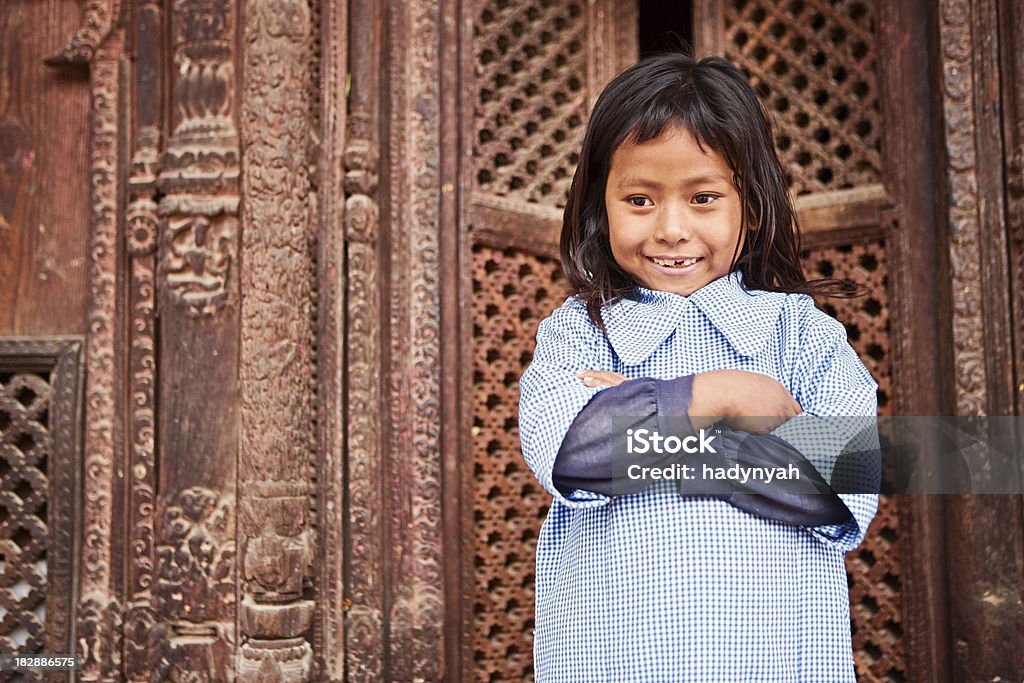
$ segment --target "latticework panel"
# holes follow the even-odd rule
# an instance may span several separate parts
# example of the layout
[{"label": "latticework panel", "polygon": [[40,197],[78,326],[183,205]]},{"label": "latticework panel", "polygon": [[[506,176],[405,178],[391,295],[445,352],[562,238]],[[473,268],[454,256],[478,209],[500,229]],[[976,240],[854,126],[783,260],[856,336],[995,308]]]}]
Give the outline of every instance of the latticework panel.
[{"label": "latticework panel", "polygon": [[586,84],[586,2],[542,0],[515,2],[508,0],[489,0],[479,3],[473,38],[476,90],[473,153],[476,186],[480,191],[536,203],[562,206],[577,162],[587,107]]},{"label": "latticework panel", "polygon": [[[0,373],[0,612],[0,652],[21,654],[46,652],[46,614],[49,527],[46,521],[49,487],[47,470],[51,446],[49,419],[52,390],[48,373]],[[6,680],[43,680],[41,674],[29,672],[1,674]]]},{"label": "latticework panel", "polygon": [[474,631],[473,648],[477,681],[522,681],[532,677],[532,637],[534,609],[534,569],[537,535],[552,499],[534,479],[521,456],[517,423],[519,391],[517,382],[532,358],[538,324],[568,296],[558,261],[508,249],[502,250],[479,246],[474,249],[473,272],[474,305],[473,354],[474,420],[473,424],[475,565]]},{"label": "latticework panel", "polygon": [[898,505],[894,498],[881,495],[877,514],[861,547],[847,555],[846,560],[850,594],[854,655],[858,681],[900,683],[907,680],[906,649],[903,639],[902,609],[901,550]]},{"label": "latticework panel", "polygon": [[847,299],[832,297],[818,297],[818,307],[845,324],[849,341],[878,383],[878,407],[880,415],[892,415],[891,358],[889,348],[890,325],[887,286],[888,277],[884,244],[880,242],[866,243],[810,250],[804,257],[805,274],[810,279],[825,277],[848,278],[868,287],[866,296]]},{"label": "latticework panel", "polygon": [[[903,642],[898,507],[893,497],[881,496],[877,515],[862,546],[847,555],[847,562],[855,659],[859,680],[895,682],[906,680],[905,646]],[[818,305],[845,325],[849,340],[879,385],[879,415],[891,415],[891,359],[889,349],[890,322],[887,283],[888,274],[884,242],[871,242],[815,249],[808,252],[803,261],[808,278],[826,277],[849,278],[868,287],[866,296],[850,299],[819,297]]]},{"label": "latticework panel", "polygon": [[879,139],[881,124],[876,76],[876,24],[873,0],[727,0],[725,11],[725,54],[748,74],[754,87],[775,119],[777,134],[776,143],[794,194],[848,188],[881,182]]}]

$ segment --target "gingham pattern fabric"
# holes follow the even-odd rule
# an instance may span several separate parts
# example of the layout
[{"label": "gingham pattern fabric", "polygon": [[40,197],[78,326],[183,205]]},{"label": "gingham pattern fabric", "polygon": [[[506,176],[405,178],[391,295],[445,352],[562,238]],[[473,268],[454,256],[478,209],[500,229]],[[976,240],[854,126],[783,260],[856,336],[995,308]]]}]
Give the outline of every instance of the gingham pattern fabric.
[{"label": "gingham pattern fabric", "polygon": [[[589,319],[584,305],[571,297],[539,326],[534,359],[522,378],[519,427],[524,456],[532,471],[554,500],[537,542],[535,665],[536,681],[647,681],[656,682],[819,681],[831,683],[854,680],[845,554],[860,543],[877,508],[877,495],[841,494],[856,520],[843,526],[804,528],[755,517],[713,497],[679,497],[672,482],[659,482],[642,493],[612,498],[579,490],[563,497],[552,484],[552,467],[562,439],[577,414],[598,389],[588,388],[574,375],[580,369],[612,370],[633,378],[665,379],[717,369],[733,368],[771,375],[787,387],[808,416],[875,416],[877,385],[846,340],[844,326],[817,309],[810,296],[742,290],[741,275],[735,273],[712,282],[690,296],[640,289],[637,296],[604,310],[608,340]],[[821,438],[823,430],[796,426],[775,431],[818,463],[849,435]],[[839,431],[850,421],[837,421]]]}]

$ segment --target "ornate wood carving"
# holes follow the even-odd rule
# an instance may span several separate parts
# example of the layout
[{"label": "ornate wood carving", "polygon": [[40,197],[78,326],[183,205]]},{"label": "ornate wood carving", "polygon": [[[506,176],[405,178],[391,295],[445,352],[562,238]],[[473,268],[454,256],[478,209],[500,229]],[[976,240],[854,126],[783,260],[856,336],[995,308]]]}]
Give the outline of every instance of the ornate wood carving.
[{"label": "ornate wood carving", "polygon": [[943,69],[943,107],[945,115],[946,150],[950,161],[947,173],[949,192],[949,224],[951,289],[954,309],[953,330],[956,406],[959,415],[981,415],[986,413],[987,400],[983,311],[980,268],[977,168],[975,145],[976,129],[973,102],[973,75],[970,0],[941,0],[940,5],[940,20]]},{"label": "ornate wood carving", "polygon": [[127,432],[128,462],[129,548],[124,645],[126,678],[131,681],[146,681],[158,665],[157,642],[150,643],[151,634],[158,620],[154,602],[156,477],[156,412],[157,358],[155,334],[157,247],[160,225],[156,196],[160,157],[163,65],[161,34],[164,24],[162,5],[156,0],[146,0],[135,5],[132,27],[136,58],[133,67],[134,97],[132,102],[136,131],[127,185],[128,201],[125,217],[125,238],[129,257],[127,314],[129,318],[127,346],[130,394]]},{"label": "ornate wood carving", "polygon": [[196,675],[195,680],[212,681],[228,680],[230,651],[211,655],[207,650],[227,649],[231,642],[230,635],[217,625],[232,618],[235,586],[235,538],[234,497],[201,487],[192,487],[180,492],[173,492],[163,497],[152,587],[153,608],[160,620],[150,644],[151,680],[184,680]]},{"label": "ornate wood carving", "polygon": [[313,547],[316,542],[310,508],[316,352],[314,342],[314,237],[308,166],[313,75],[309,65],[314,34],[309,5],[303,0],[253,0],[246,5],[242,62],[246,65],[242,95],[241,126],[245,162],[243,260],[240,385],[241,389],[241,438],[238,473],[243,584],[239,612],[241,643],[238,671],[239,681],[308,680],[312,672],[311,631],[314,605],[306,593],[312,582]]},{"label": "ornate wood carving", "polygon": [[90,294],[89,333],[86,346],[86,395],[82,561],[77,619],[77,652],[84,659],[80,677],[85,681],[109,680],[120,667],[121,607],[112,583],[116,558],[112,544],[115,470],[120,450],[115,445],[115,433],[117,429],[115,344],[117,284],[116,277],[119,249],[117,236],[119,181],[117,167],[119,159],[118,104],[120,93],[120,70],[117,58],[118,45],[111,45],[110,52],[100,51],[91,62],[92,104],[92,135],[91,168],[92,206],[90,252]]},{"label": "ornate wood carving", "polygon": [[347,351],[346,376],[347,380],[348,546],[351,554],[346,596],[352,602],[346,616],[346,659],[349,677],[354,681],[378,681],[385,675],[385,577],[383,573],[385,547],[383,436],[382,383],[382,330],[386,317],[382,309],[382,289],[386,271],[381,272],[381,252],[384,247],[378,202],[378,101],[381,85],[379,47],[381,21],[376,3],[352,3],[350,20],[353,35],[367,35],[372,49],[352,51],[350,67],[352,75],[345,154],[345,203],[344,224],[347,260],[347,315],[349,324],[345,340]]},{"label": "ornate wood carving", "polygon": [[[156,177],[145,170],[155,159],[157,132],[152,128],[139,136],[129,191],[133,197],[125,217],[127,246],[131,259],[129,270],[129,377],[131,401],[128,428],[129,468],[130,542],[131,562],[129,570],[128,609],[126,632],[126,671],[129,678],[135,680],[145,675],[149,670],[148,633],[155,621],[151,598],[154,564],[154,522],[156,466],[155,451],[155,401],[157,369],[154,329],[156,284],[155,280],[156,264],[155,254],[159,221],[152,195]],[[145,167],[136,171],[136,164]]]},{"label": "ornate wood carving", "polygon": [[387,404],[391,406],[390,433],[385,436],[390,457],[387,473],[391,549],[389,624],[389,678],[396,680],[440,680],[442,676],[444,602],[442,564],[440,420],[440,368],[439,215],[439,55],[439,10],[434,3],[418,0],[394,7],[390,17],[390,35],[404,37],[400,43],[391,43],[388,69],[390,92],[389,187],[388,226],[392,239],[387,253],[390,273],[390,366]]},{"label": "ornate wood carving", "polygon": [[61,51],[46,60],[47,65],[56,66],[67,64],[78,64],[83,65],[91,63],[104,43],[117,26],[121,7],[121,0],[86,0],[81,25],[69,39]]},{"label": "ornate wood carving", "polygon": [[[167,88],[156,82],[140,83],[135,115],[140,118],[140,144],[135,151],[131,193],[132,235],[142,236],[139,252],[148,252],[149,201],[157,199],[158,227],[155,284],[159,323],[157,358],[160,381],[156,384],[157,470],[155,507],[134,510],[133,535],[143,534],[153,524],[154,566],[148,598],[155,617],[144,643],[140,631],[148,616],[144,605],[133,613],[131,655],[143,646],[148,653],[148,671],[136,672],[151,677],[215,682],[235,678],[237,564],[234,513],[238,435],[239,278],[238,264],[240,169],[234,68],[237,6],[230,0],[171,0],[168,29],[143,3],[138,18],[139,78],[150,65],[168,78]],[[134,280],[132,361],[145,365],[147,300],[144,282]],[[154,141],[141,137],[165,108],[171,120],[160,128],[171,131],[158,163],[155,195],[144,170]],[[146,458],[145,405],[132,415],[133,425],[143,423],[143,433],[133,440],[132,476],[142,473]],[[170,62],[160,69],[144,39],[157,43],[160,34],[169,36]],[[150,278],[148,254],[142,253],[132,260],[133,278]],[[146,549],[139,544],[132,575],[146,578]],[[167,92],[169,105],[147,112],[147,95]],[[132,479],[132,492],[138,500],[147,498],[146,481]],[[146,391],[147,375],[135,373],[132,389]],[[146,595],[144,585],[131,585],[139,606]]]},{"label": "ornate wood carving", "polygon": [[117,325],[119,244],[118,225],[120,138],[121,57],[123,44],[119,0],[88,0],[81,25],[60,53],[46,60],[49,65],[89,64],[92,108],[90,114],[91,141],[90,162],[91,209],[89,248],[89,296],[88,335],[85,347],[85,423],[82,492],[81,562],[79,568],[74,650],[84,661],[79,676],[84,681],[112,680],[117,677],[121,664],[122,605],[118,595],[120,548],[113,516],[121,495],[114,485],[116,471],[123,466],[119,444],[121,426],[117,407],[119,358]]},{"label": "ornate wood carving", "polygon": [[173,82],[173,130],[160,168],[159,187],[165,195],[159,202],[159,214],[164,218],[161,251],[161,275],[173,302],[182,306],[191,317],[212,315],[229,303],[230,296],[237,286],[228,282],[237,276],[237,262],[239,178],[238,137],[231,109],[235,90],[232,56],[234,27],[229,0],[174,0],[172,20],[173,59],[179,73]]},{"label": "ornate wood carving", "polygon": [[96,592],[79,600],[76,610],[77,627],[76,632],[76,655],[82,659],[81,681],[102,681],[117,680],[120,671],[122,639],[122,604],[116,595]]}]

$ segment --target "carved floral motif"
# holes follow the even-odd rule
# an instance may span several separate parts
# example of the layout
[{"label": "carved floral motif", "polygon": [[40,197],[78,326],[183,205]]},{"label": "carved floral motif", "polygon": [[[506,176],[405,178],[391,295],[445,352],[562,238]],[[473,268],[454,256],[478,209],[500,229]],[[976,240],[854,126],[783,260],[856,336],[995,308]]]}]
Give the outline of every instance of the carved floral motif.
[{"label": "carved floral motif", "polygon": [[949,160],[947,175],[949,190],[949,246],[953,304],[953,339],[957,413],[961,415],[984,415],[987,400],[983,308],[982,303],[979,237],[980,233],[975,140],[977,132],[974,117],[973,89],[974,69],[972,61],[971,8],[967,0],[941,0],[940,38],[943,66],[943,105],[945,113],[946,148]]}]

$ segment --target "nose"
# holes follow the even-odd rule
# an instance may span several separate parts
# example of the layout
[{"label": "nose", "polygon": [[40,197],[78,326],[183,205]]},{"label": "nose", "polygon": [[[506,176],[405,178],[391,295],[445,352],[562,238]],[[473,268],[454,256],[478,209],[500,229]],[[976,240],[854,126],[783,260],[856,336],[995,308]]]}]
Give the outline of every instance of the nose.
[{"label": "nose", "polygon": [[683,208],[668,205],[659,213],[654,235],[655,240],[668,244],[675,244],[681,241],[688,241],[692,236],[691,217]]}]

